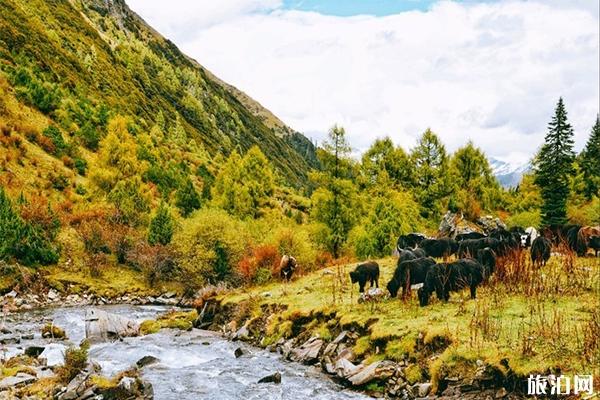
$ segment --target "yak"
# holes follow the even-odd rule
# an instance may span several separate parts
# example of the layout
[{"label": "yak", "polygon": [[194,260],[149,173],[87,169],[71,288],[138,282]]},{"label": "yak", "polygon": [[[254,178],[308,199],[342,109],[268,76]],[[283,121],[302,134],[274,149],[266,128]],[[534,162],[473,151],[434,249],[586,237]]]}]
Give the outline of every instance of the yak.
[{"label": "yak", "polygon": [[533,241],[530,252],[531,256],[531,260],[534,266],[538,265],[545,266],[550,257],[551,253],[551,248],[552,244],[550,240],[543,236],[539,236]]},{"label": "yak", "polygon": [[424,283],[429,268],[437,262],[431,258],[419,258],[417,259],[399,262],[392,278],[387,284],[387,288],[392,298],[396,297],[400,288],[402,288],[404,298],[410,290],[410,286],[415,284]]},{"label": "yak", "polygon": [[426,236],[420,233],[410,233],[405,235],[402,235],[398,238],[396,247],[399,252],[403,249],[415,249],[422,240],[426,239]]},{"label": "yak", "polygon": [[424,239],[419,245],[420,248],[424,250],[428,257],[437,257],[435,258],[443,257],[445,258],[457,252],[458,248],[458,243],[454,240],[447,237],[443,237],[438,239]]},{"label": "yak", "polygon": [[595,254],[595,255],[597,258],[600,251],[600,236],[590,236],[589,241],[589,247],[594,250]]},{"label": "yak", "polygon": [[280,275],[283,280],[290,281],[295,270],[297,266],[297,260],[293,257],[288,255],[284,255],[280,262]]},{"label": "yak", "polygon": [[462,233],[455,236],[455,240],[459,242],[464,240],[475,239],[481,239],[486,237],[486,235],[482,233],[473,231],[473,232]]},{"label": "yak", "polygon": [[380,273],[379,266],[375,261],[369,261],[364,263],[357,266],[354,271],[349,272],[352,284],[357,283],[359,284],[359,292],[363,294],[365,286],[368,280],[370,283],[370,287],[376,286],[378,289],[378,281]]},{"label": "yak", "polygon": [[470,294],[472,299],[476,298],[476,288],[484,281],[484,267],[474,259],[460,259],[455,262],[436,264],[429,269],[423,287],[418,290],[418,294],[420,305],[424,306],[428,305],[431,294],[435,291],[437,299],[447,302],[450,296],[450,292],[458,291],[465,287],[470,287]]},{"label": "yak", "polygon": [[496,266],[496,255],[494,251],[488,247],[477,250],[477,255],[476,260],[482,265],[484,269],[484,278],[488,278],[494,273]]}]

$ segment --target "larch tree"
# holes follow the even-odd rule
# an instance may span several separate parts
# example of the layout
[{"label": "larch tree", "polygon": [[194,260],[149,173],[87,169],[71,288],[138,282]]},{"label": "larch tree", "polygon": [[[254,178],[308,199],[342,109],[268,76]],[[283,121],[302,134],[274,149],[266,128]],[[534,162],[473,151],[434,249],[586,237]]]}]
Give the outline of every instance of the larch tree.
[{"label": "larch tree", "polygon": [[600,116],[597,116],[596,121],[591,131],[590,136],[580,156],[580,166],[583,171],[585,184],[584,194],[588,200],[595,196],[600,196]]},{"label": "larch tree", "polygon": [[554,115],[548,126],[548,131],[545,137],[545,141],[538,154],[535,161],[535,183],[540,187],[542,199],[541,212],[542,225],[552,225],[565,224],[567,220],[567,201],[569,194],[569,178],[573,172],[573,163],[575,155],[573,149],[573,130],[567,119],[567,112],[561,97],[557,104]]}]

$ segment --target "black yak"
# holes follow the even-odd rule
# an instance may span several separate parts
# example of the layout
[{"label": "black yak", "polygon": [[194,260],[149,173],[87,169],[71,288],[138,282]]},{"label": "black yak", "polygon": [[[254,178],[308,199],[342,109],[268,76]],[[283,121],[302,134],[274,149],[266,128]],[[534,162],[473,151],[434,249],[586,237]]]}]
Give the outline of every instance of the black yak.
[{"label": "black yak", "polygon": [[482,265],[484,269],[484,274],[485,278],[488,278],[494,273],[496,265],[496,255],[494,251],[487,247],[482,249],[477,250],[477,255],[476,260]]},{"label": "black yak", "polygon": [[547,238],[543,236],[539,236],[533,241],[530,252],[531,252],[531,260],[534,266],[539,265],[545,266],[550,257],[551,253],[551,241]]},{"label": "black yak", "polygon": [[420,249],[421,247],[429,257],[447,257],[457,252],[458,248],[458,243],[454,240],[447,237],[436,239],[424,239],[419,245]]},{"label": "black yak", "polygon": [[425,307],[429,302],[429,298],[434,291],[438,299],[447,302],[452,291],[458,291],[465,287],[470,287],[470,294],[472,299],[476,298],[476,288],[484,280],[484,270],[483,266],[473,259],[461,259],[451,263],[435,264],[429,268],[423,287],[419,289],[418,294],[420,305]]},{"label": "black yak", "polygon": [[371,288],[375,284],[378,289],[378,281],[380,272],[379,269],[379,265],[373,261],[369,261],[364,263],[357,266],[354,271],[349,273],[351,280],[353,284],[358,282],[359,286],[359,292],[362,293],[368,280]]},{"label": "black yak", "polygon": [[397,241],[397,250],[399,251],[403,249],[413,249],[417,247],[420,242],[426,238],[426,236],[420,233],[411,233],[400,236]]},{"label": "black yak", "polygon": [[392,298],[395,298],[400,288],[402,288],[404,298],[412,285],[420,283],[424,283],[429,268],[436,263],[432,258],[419,258],[417,259],[399,262],[392,278],[388,283],[387,288]]},{"label": "black yak", "polygon": [[595,254],[595,255],[597,258],[600,251],[600,236],[590,236],[589,241],[589,247],[594,250]]},{"label": "black yak", "polygon": [[297,266],[297,260],[293,257],[288,255],[284,255],[280,262],[280,275],[283,280],[290,281],[295,270]]},{"label": "black yak", "polygon": [[473,231],[473,232],[458,234],[455,236],[455,240],[460,242],[461,241],[471,239],[479,239],[484,238],[487,236],[485,234]]}]

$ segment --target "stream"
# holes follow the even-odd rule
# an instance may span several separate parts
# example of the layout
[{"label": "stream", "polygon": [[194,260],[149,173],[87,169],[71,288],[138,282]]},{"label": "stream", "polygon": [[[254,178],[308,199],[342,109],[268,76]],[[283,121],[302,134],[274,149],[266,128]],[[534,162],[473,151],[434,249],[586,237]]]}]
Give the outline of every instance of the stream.
[{"label": "stream", "polygon": [[[317,368],[284,361],[280,355],[252,347],[239,342],[231,342],[212,332],[195,329],[190,332],[164,330],[158,333],[141,337],[127,338],[117,342],[96,344],[92,345],[89,353],[90,359],[101,364],[103,375],[110,376],[131,367],[142,357],[149,355],[159,358],[159,362],[142,368],[142,376],[152,383],[156,400],[219,399],[227,400],[276,399],[370,399],[365,395],[347,390],[334,382]],[[15,334],[34,334],[33,340],[22,340],[20,344],[0,345],[0,357],[5,358],[22,353],[26,347],[33,345],[46,346],[50,366],[62,360],[62,352],[69,343],[78,344],[85,336],[84,317],[87,306],[82,307],[47,309],[8,315],[0,324]],[[121,305],[96,307],[112,313],[123,315],[139,322],[165,312],[167,307]],[[41,327],[48,322],[52,322],[65,330],[69,338],[67,343],[41,339]],[[282,384],[257,384],[258,379],[278,371],[282,376]],[[233,350],[241,346],[245,354],[236,359]]]}]

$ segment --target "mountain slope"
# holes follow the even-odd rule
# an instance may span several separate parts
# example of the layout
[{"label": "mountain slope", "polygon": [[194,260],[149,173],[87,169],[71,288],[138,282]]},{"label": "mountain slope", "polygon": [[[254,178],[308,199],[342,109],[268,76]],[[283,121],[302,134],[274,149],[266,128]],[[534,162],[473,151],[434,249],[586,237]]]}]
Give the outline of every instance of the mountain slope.
[{"label": "mountain slope", "polygon": [[490,165],[494,174],[498,180],[498,181],[503,187],[508,188],[517,186],[520,182],[523,175],[531,170],[531,166],[529,163],[523,164],[511,164],[507,162],[493,158],[490,158]]},{"label": "mountain slope", "polygon": [[[235,149],[243,153],[254,145],[258,145],[288,184],[299,187],[306,183],[308,171],[316,166],[315,149],[309,140],[288,128],[257,103],[217,79],[197,63],[180,52],[175,45],[161,36],[129,9],[123,0],[56,0],[48,1],[0,0],[0,66],[19,100],[42,113],[74,140],[94,150],[94,145],[86,139],[104,136],[102,122],[106,115],[120,114],[133,117],[139,131],[149,131],[158,125],[167,135],[177,131],[184,144],[195,140],[214,159],[217,154],[229,155]],[[249,108],[240,99],[254,106]]]}]

